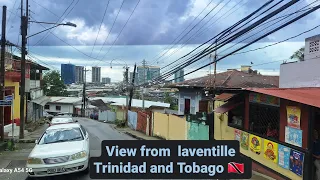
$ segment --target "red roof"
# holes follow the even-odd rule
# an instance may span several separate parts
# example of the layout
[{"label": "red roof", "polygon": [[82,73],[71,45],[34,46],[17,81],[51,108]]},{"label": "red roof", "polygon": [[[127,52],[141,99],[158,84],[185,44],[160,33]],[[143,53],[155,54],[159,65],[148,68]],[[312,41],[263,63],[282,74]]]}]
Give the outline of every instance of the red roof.
[{"label": "red roof", "polygon": [[255,92],[273,96],[293,101],[298,102],[312,106],[319,107],[320,109],[320,88],[314,87],[316,88],[249,88],[245,90],[247,90]]},{"label": "red roof", "polygon": [[[271,76],[249,73],[248,73],[236,70],[228,70],[228,71],[216,74],[216,87],[227,88],[275,88],[279,87],[279,76]],[[179,86],[184,87],[184,86],[195,87],[205,87],[210,86],[211,83],[213,83],[213,75],[209,75],[202,77],[188,80],[178,83],[172,84],[172,86],[179,87]],[[212,78],[211,82],[210,78]]]}]

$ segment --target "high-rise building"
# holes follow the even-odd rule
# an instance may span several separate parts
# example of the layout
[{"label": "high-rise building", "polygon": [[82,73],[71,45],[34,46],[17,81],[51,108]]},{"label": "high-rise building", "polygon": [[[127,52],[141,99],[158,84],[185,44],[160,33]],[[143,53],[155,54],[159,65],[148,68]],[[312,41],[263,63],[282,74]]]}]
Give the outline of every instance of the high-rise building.
[{"label": "high-rise building", "polygon": [[139,66],[137,67],[138,79],[138,83],[139,85],[144,83],[148,83],[147,82],[152,80],[155,79],[155,78],[160,76],[160,67],[152,66]]},{"label": "high-rise building", "polygon": [[82,66],[75,66],[75,82],[78,83],[83,83],[84,81],[84,67]]},{"label": "high-rise building", "polygon": [[101,81],[101,67],[92,67],[92,82],[95,83],[100,83]]},{"label": "high-rise building", "polygon": [[69,84],[75,83],[75,65],[71,64],[61,64],[61,77],[63,82],[68,85]]},{"label": "high-rise building", "polygon": [[185,81],[184,80],[184,70],[182,69],[178,71],[174,74],[174,82],[177,83]]},{"label": "high-rise building", "polygon": [[102,83],[105,84],[111,84],[111,78],[107,77],[103,77],[102,79]]}]

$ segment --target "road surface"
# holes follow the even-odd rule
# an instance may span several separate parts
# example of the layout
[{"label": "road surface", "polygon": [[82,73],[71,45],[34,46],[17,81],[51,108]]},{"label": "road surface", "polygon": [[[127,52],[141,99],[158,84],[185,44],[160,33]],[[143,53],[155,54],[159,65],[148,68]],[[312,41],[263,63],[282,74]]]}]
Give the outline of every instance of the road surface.
[{"label": "road surface", "polygon": [[[89,133],[90,143],[90,155],[97,157],[101,155],[101,144],[102,140],[137,140],[129,136],[119,132],[111,127],[112,125],[105,123],[100,122],[93,120],[82,118],[77,118],[78,122],[84,126]],[[5,160],[0,159],[0,161],[11,160],[11,162],[7,168],[25,167],[26,160],[34,145],[35,144],[22,144],[23,149],[18,153],[14,153],[13,157],[9,157],[10,155],[5,158]],[[64,179],[71,180],[90,180],[89,174],[86,175],[82,173],[76,173],[74,174],[42,178],[38,178],[44,180],[60,180]],[[29,180],[26,173],[12,173],[12,174],[0,172],[0,180]],[[6,153],[10,154],[9,152]]]}]

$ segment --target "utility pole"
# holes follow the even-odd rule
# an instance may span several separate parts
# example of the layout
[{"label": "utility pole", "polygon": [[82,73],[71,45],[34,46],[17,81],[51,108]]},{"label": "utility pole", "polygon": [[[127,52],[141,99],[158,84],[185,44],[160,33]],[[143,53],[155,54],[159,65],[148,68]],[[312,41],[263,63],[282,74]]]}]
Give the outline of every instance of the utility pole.
[{"label": "utility pole", "polygon": [[132,80],[132,82],[130,90],[130,94],[129,105],[128,110],[131,110],[132,99],[134,90],[135,77],[136,71],[136,65],[135,63],[134,68]]},{"label": "utility pole", "polygon": [[145,74],[146,70],[146,62],[147,61],[143,60],[143,73],[144,71],[143,77],[143,81],[142,96],[142,107],[144,111],[145,107],[145,102],[144,98],[145,84],[146,82],[145,81],[147,77],[146,76],[146,72]]},{"label": "utility pole", "polygon": [[[25,120],[25,82],[26,62],[25,58],[26,52],[26,40],[28,25],[28,17],[23,15],[23,0],[21,0],[21,33],[22,37],[21,62],[21,74],[20,93],[20,129],[19,138],[22,139],[24,138]],[[26,12],[28,12],[28,0],[26,0]],[[28,13],[25,14],[28,15]]]},{"label": "utility pole", "polygon": [[86,72],[88,71],[90,71],[85,68],[83,71],[84,71],[83,75],[84,73],[83,82],[84,82],[83,85],[83,89],[82,102],[83,102],[81,110],[81,116],[84,117],[85,117],[86,101]]},{"label": "utility pole", "polygon": [[[1,52],[0,75],[0,100],[2,100],[4,99],[4,95],[5,77],[5,55],[6,37],[6,15],[7,7],[5,6],[3,6],[2,23],[2,29],[1,48]],[[1,132],[1,141],[4,141],[4,110],[2,105],[0,108]]]},{"label": "utility pole", "polygon": [[126,92],[126,106],[128,110],[128,100],[129,86],[128,88],[129,84],[129,78],[128,80],[129,71],[129,67],[127,66],[125,66],[124,78],[125,82]]}]

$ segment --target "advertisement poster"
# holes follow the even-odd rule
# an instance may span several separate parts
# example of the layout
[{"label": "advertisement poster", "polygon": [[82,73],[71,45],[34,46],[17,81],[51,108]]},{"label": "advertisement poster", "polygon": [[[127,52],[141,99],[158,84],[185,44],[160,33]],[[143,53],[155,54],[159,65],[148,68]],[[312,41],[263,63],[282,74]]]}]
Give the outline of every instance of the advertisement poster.
[{"label": "advertisement poster", "polygon": [[248,150],[249,144],[249,134],[245,132],[241,132],[241,138],[240,145],[244,150]]},{"label": "advertisement poster", "polygon": [[261,145],[262,142],[260,137],[250,134],[249,137],[250,150],[255,153],[259,155],[261,152],[261,147],[262,143]]},{"label": "advertisement poster", "polygon": [[289,169],[290,155],[290,153],[291,149],[285,146],[278,144],[278,165],[283,168],[285,169]]},{"label": "advertisement poster", "polygon": [[288,126],[293,128],[300,129],[300,119],[301,111],[299,107],[289,106],[287,106],[287,124]]},{"label": "advertisement poster", "polygon": [[290,156],[290,170],[296,174],[300,176],[302,176],[303,169],[304,155],[304,154],[298,151],[291,149]]},{"label": "advertisement poster", "polygon": [[293,128],[286,126],[285,129],[285,142],[299,147],[302,147],[302,130]]},{"label": "advertisement poster", "polygon": [[241,138],[241,130],[235,129],[235,140],[236,140],[240,142]]},{"label": "advertisement poster", "polygon": [[278,155],[278,144],[274,142],[270,141],[266,139],[264,139],[264,157],[269,160],[271,160],[275,163],[277,163]]}]

